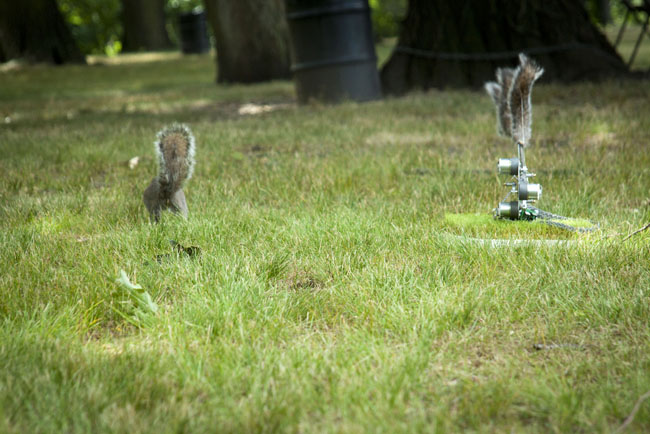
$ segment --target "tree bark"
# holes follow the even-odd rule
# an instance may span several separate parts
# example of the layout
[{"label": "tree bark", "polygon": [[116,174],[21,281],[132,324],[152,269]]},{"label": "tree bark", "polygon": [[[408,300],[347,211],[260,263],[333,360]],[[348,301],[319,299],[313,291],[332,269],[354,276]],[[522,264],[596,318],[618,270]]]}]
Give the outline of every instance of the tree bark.
[{"label": "tree bark", "polygon": [[85,63],[85,58],[78,48],[54,0],[1,0],[0,5],[0,63],[13,59],[23,59],[34,62],[44,62],[58,64],[70,62]]},{"label": "tree bark", "polygon": [[494,77],[496,67],[517,65],[517,52],[527,52],[545,68],[543,80],[566,81],[597,79],[628,72],[627,67],[606,38],[590,21],[582,0],[456,0],[452,2],[444,0],[409,0],[409,9],[400,33],[397,46],[381,72],[382,85],[386,93],[399,94],[415,89],[454,87],[478,87]]},{"label": "tree bark", "polygon": [[217,59],[217,81],[248,83],[290,78],[290,58],[289,37],[283,0],[204,0],[206,11],[216,39]]},{"label": "tree bark", "polygon": [[164,0],[122,0],[122,19],[124,31],[123,40],[123,51],[149,51],[170,49],[172,45],[167,33],[165,25]]}]

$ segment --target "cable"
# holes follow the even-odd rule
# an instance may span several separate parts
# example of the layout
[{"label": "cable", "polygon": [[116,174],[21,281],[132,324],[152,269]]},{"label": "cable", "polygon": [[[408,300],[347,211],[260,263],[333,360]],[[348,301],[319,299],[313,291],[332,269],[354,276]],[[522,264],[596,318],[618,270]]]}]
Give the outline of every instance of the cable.
[{"label": "cable", "polygon": [[581,43],[568,43],[558,45],[527,48],[515,51],[503,51],[479,53],[445,52],[439,52],[408,47],[399,45],[395,47],[395,51],[419,57],[434,59],[445,60],[472,61],[482,61],[499,60],[515,58],[522,52],[531,55],[545,54],[563,51],[569,51],[577,49],[590,49],[610,56],[610,54],[592,45]]}]

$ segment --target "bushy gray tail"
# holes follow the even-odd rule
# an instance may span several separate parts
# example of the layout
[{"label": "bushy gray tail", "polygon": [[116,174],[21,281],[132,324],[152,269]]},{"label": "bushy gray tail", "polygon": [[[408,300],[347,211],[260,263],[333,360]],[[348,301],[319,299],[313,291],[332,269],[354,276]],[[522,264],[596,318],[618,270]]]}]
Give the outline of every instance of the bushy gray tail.
[{"label": "bushy gray tail", "polygon": [[485,89],[492,99],[496,108],[498,133],[503,136],[510,137],[516,142],[521,143],[524,147],[528,147],[531,136],[532,114],[531,95],[533,83],[545,72],[542,68],[522,53],[519,57],[520,64],[516,69],[508,68],[497,68],[496,73],[497,82],[485,82]]},{"label": "bushy gray tail", "polygon": [[522,53],[519,56],[520,65],[515,69],[512,79],[512,84],[509,90],[507,98],[509,103],[512,123],[511,134],[514,141],[527,147],[531,138],[532,114],[531,96],[533,84],[543,74],[544,70],[537,64]]},{"label": "bushy gray tail", "polygon": [[496,109],[497,123],[497,128],[498,134],[507,137],[511,137],[512,131],[512,121],[508,99],[508,94],[512,81],[514,69],[508,68],[499,68],[496,72],[497,82],[486,82],[485,89],[492,99]]},{"label": "bushy gray tail", "polygon": [[165,191],[171,194],[181,189],[184,182],[191,178],[194,168],[195,140],[190,129],[186,125],[180,124],[173,124],[158,132],[155,147],[159,162],[159,171],[158,178],[161,187],[161,191]]}]

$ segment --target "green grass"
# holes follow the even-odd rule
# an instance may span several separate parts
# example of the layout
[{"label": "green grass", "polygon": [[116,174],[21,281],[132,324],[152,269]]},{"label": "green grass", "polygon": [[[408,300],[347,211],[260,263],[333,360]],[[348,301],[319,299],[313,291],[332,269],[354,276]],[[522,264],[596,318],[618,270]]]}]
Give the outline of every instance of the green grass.
[{"label": "green grass", "polygon": [[[344,432],[381,431],[610,432],[618,427],[650,385],[650,237],[646,231],[622,243],[623,236],[650,220],[649,190],[650,88],[646,82],[617,81],[569,86],[541,85],[534,90],[534,140],[526,159],[545,191],[538,207],[562,215],[592,219],[602,226],[593,242],[561,247],[529,245],[495,249],[449,239],[445,214],[477,213],[487,217],[505,192],[495,168],[497,159],[514,155],[514,145],[495,136],[494,113],[487,95],[471,91],[430,92],[365,104],[297,107],[291,82],[244,86],[215,86],[212,58],[166,56],[153,63],[130,62],[88,67],[30,67],[0,75],[0,226],[0,432]],[[196,134],[199,156],[194,178],[187,184],[188,221],[165,214],[160,225],[150,225],[140,196],[155,171],[152,144],[156,131],[171,121],[187,122]],[[650,402],[643,403],[628,432],[645,432],[650,426]],[[258,115],[239,115],[244,103],[267,104],[277,109]],[[176,253],[169,240],[202,250],[196,257]],[[116,282],[121,270],[142,289],[135,292]],[[126,163],[134,156],[143,157],[133,170]],[[547,350],[534,350],[537,343],[560,345]]]},{"label": "green grass", "polygon": [[[496,219],[489,213],[473,213],[445,214],[442,229],[452,234],[487,239],[553,239],[596,240],[602,238],[602,234],[572,231],[548,224],[540,219],[533,221],[513,221],[505,219]],[[586,219],[574,218],[566,219],[550,219],[551,223],[559,223],[577,228],[587,228],[595,230],[593,223]]]}]

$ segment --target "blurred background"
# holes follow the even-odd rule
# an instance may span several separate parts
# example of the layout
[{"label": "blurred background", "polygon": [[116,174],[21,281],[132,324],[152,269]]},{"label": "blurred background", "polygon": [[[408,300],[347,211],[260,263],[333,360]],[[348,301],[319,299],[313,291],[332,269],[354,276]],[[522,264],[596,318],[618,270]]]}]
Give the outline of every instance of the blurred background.
[{"label": "blurred background", "polygon": [[[235,2],[227,0],[24,0],[0,2],[0,62],[101,63],[126,53],[167,52],[181,51],[186,54],[216,53],[217,81],[247,83],[289,78],[302,65],[300,57],[312,51],[336,49],[335,63],[348,62],[355,45],[367,45],[355,56],[376,61],[384,94],[399,94],[415,89],[454,87],[478,87],[493,74],[494,68],[508,62],[515,63],[518,51],[526,51],[546,66],[544,80],[568,82],[627,74],[633,70],[647,72],[649,66],[638,53],[648,51],[650,36],[647,32],[650,0],[529,0],[518,2],[499,0],[480,1],[472,0],[241,0]],[[295,30],[297,20],[318,13],[320,18],[334,14],[352,14],[364,8],[371,18],[367,29],[354,24],[335,24],[322,30],[320,35]],[[333,53],[324,53],[318,61],[330,61]],[[370,46],[363,40],[365,31],[371,36]]]}]

